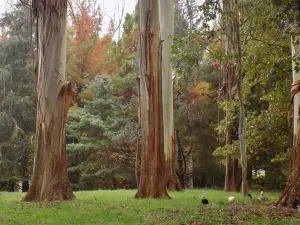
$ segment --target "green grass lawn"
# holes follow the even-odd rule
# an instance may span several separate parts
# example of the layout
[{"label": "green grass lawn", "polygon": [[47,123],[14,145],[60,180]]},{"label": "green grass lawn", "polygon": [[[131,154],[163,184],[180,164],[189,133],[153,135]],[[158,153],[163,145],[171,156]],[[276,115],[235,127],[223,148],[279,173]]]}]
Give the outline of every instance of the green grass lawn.
[{"label": "green grass lawn", "polygon": [[[154,224],[158,225],[165,224],[222,224],[226,225],[233,224],[237,224],[241,225],[248,224],[278,224],[287,225],[300,224],[300,213],[296,210],[291,211],[274,209],[268,206],[272,201],[266,202],[251,201],[247,198],[243,198],[239,194],[205,189],[198,190],[187,190],[180,192],[171,192],[172,200],[137,200],[133,198],[135,190],[96,191],[76,192],[76,200],[68,202],[40,203],[31,203],[19,202],[23,195],[22,193],[8,193],[4,192],[0,193],[0,225],[19,224],[30,225],[37,224],[41,225],[48,224],[63,225],[80,224],[84,225],[93,224],[102,224],[107,225],[118,224],[144,224],[149,225]],[[269,198],[274,201],[278,199],[280,193],[276,192],[264,193]],[[239,198],[233,204],[227,203],[227,197],[233,195]],[[209,204],[205,206],[201,205],[202,194],[209,200]],[[258,196],[259,192],[253,193],[252,196]]]}]

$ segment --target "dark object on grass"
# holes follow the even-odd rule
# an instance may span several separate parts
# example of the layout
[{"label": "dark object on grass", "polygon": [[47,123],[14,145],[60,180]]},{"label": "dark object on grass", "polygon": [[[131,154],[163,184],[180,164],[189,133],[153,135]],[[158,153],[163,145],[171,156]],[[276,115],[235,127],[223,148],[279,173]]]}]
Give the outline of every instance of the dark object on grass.
[{"label": "dark object on grass", "polygon": [[207,199],[203,198],[205,199],[202,199],[202,204],[205,205],[209,203]]},{"label": "dark object on grass", "polygon": [[252,195],[249,193],[248,192],[248,196],[251,200],[252,199]]}]

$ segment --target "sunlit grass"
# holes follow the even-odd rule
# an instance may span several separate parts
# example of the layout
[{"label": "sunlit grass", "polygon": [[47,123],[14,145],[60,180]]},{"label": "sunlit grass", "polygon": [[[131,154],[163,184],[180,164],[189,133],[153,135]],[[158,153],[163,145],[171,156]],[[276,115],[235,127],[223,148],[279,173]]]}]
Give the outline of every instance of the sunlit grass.
[{"label": "sunlit grass", "polygon": [[[270,214],[270,210],[267,205],[273,201],[277,200],[279,196],[278,192],[264,193],[271,201],[264,203],[247,198],[243,198],[240,194],[204,189],[198,190],[187,190],[180,192],[171,192],[172,200],[152,200],[134,199],[135,190],[96,191],[76,192],[76,200],[67,202],[41,203],[28,203],[19,201],[23,195],[22,193],[8,193],[4,192],[0,193],[0,225],[13,224],[53,224],[57,225],[72,224],[103,224],[107,225],[118,224],[154,224],[158,225],[163,224],[187,224],[192,221],[205,222],[212,224],[280,224],[285,225],[292,224],[300,224],[300,214],[296,210],[292,217],[282,217],[276,214]],[[250,211],[235,211],[234,206],[238,207],[245,204],[250,207]],[[236,196],[237,200],[233,204],[229,204],[226,199],[232,195]],[[201,203],[203,194],[209,200],[209,204],[204,207]],[[260,194],[257,192],[250,192],[254,197]]]}]

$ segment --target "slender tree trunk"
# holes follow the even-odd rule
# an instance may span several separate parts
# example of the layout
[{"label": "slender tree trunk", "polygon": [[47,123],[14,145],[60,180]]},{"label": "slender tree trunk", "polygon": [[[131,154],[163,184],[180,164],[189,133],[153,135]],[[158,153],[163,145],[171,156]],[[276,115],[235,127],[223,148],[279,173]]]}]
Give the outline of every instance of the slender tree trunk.
[{"label": "slender tree trunk", "polygon": [[184,189],[185,187],[185,169],[183,164],[184,162],[184,154],[179,134],[179,131],[176,130],[176,134],[177,149],[178,167],[178,171],[177,171],[180,183],[181,189]]},{"label": "slender tree trunk", "polygon": [[137,198],[170,198],[167,192],[166,179],[164,150],[163,127],[162,91],[161,62],[161,54],[162,50],[161,41],[159,34],[160,30],[159,23],[159,0],[139,0],[139,9],[140,13],[139,17],[140,21],[139,25],[140,33],[139,45],[140,49],[140,72],[141,76],[140,83],[141,124],[141,159],[140,180],[138,190],[135,196]]},{"label": "slender tree trunk", "polygon": [[230,180],[231,174],[231,157],[229,156],[226,157],[225,173],[225,178],[224,191],[228,192],[231,191],[231,178]]},{"label": "slender tree trunk", "polygon": [[172,73],[171,52],[171,48],[173,41],[171,36],[174,35],[174,0],[165,0],[160,2],[159,10],[160,14],[160,32],[162,43],[162,86],[163,108],[163,115],[164,137],[164,151],[166,159],[166,164],[167,186],[169,190],[180,190],[179,180],[176,174],[176,163],[175,165],[177,155],[175,151],[174,127],[173,106],[173,90]]},{"label": "slender tree trunk", "polygon": [[188,187],[191,189],[193,189],[193,185],[194,187],[193,182],[193,158],[192,153],[190,153],[189,158],[189,166],[188,181]]},{"label": "slender tree trunk", "polygon": [[[236,34],[236,62],[237,60],[236,67],[236,76],[238,81],[237,84],[237,88],[239,103],[239,132],[240,154],[240,159],[242,171],[242,180],[241,191],[243,196],[247,195],[248,190],[247,171],[246,145],[246,119],[243,93],[242,82],[243,78],[242,77],[242,52],[241,47],[240,32],[239,15],[237,12],[237,18],[234,19]],[[237,5],[239,1],[235,0],[235,4]]]},{"label": "slender tree trunk", "polygon": [[293,59],[292,65],[293,69],[293,84],[291,89],[292,93],[294,109],[294,115],[293,148],[291,158],[291,162],[289,174],[287,182],[279,200],[278,204],[282,206],[293,207],[295,208],[300,202],[300,123],[299,119],[300,113],[300,71],[296,67],[300,60],[293,58],[300,55],[300,35],[291,38],[291,47]]},{"label": "slender tree trunk", "polygon": [[37,93],[38,97],[37,108],[36,133],[36,148],[35,152],[33,176],[30,188],[27,194],[24,198],[25,201],[40,200],[68,200],[74,198],[71,185],[67,175],[67,163],[65,137],[65,116],[68,108],[65,105],[65,98],[71,91],[71,84],[65,81],[66,61],[66,28],[67,0],[47,0],[43,1],[33,0],[33,6],[37,17],[38,47],[38,76]]}]

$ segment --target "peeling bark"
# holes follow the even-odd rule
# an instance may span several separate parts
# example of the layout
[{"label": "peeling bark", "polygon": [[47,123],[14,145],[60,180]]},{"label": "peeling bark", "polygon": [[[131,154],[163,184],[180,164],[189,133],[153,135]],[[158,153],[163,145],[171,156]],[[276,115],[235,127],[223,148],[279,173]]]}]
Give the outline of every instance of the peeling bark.
[{"label": "peeling bark", "polygon": [[[291,158],[291,162],[290,169],[288,177],[287,182],[284,189],[278,202],[279,205],[294,208],[300,203],[300,120],[299,122],[300,114],[300,92],[293,92],[295,89],[294,85],[292,87],[292,94],[294,109],[294,125],[293,148]],[[299,56],[300,52],[300,36],[295,36],[297,37],[292,37],[291,42],[292,57]],[[299,86],[300,76],[300,71],[296,69],[296,64],[298,63],[295,58],[292,63],[293,71],[293,84],[294,84]]]},{"label": "peeling bark", "polygon": [[160,29],[159,24],[159,0],[139,0],[140,19],[139,27],[140,31],[139,37],[140,57],[140,72],[141,76],[140,83],[141,125],[141,157],[140,180],[137,192],[135,196],[137,198],[170,198],[167,191],[166,181],[165,162],[164,150],[163,127],[162,91],[161,62],[161,40],[159,34]]},{"label": "peeling bark", "polygon": [[[238,0],[232,0],[228,1],[223,0],[223,9],[224,13],[223,20],[223,26],[224,34],[222,37],[222,48],[223,54],[230,57],[234,57],[235,64],[228,62],[223,63],[222,69],[225,74],[225,95],[227,96],[227,100],[232,100],[232,93],[231,95],[232,88],[236,83],[237,87],[237,92],[239,104],[239,124],[238,131],[239,135],[240,151],[240,159],[242,171],[242,195],[246,196],[248,187],[247,174],[246,144],[246,121],[245,114],[244,99],[242,87],[242,53],[241,48],[240,33],[239,14],[238,12],[235,18],[234,7],[238,4]],[[226,171],[224,191],[237,191],[240,189],[236,186],[237,184],[237,176],[238,166],[235,170],[235,160],[232,160],[229,155],[226,160]],[[226,144],[232,144],[231,135],[232,134],[230,128],[227,128],[226,140]]]},{"label": "peeling bark", "polygon": [[[223,0],[223,7],[224,15],[222,15],[222,25],[224,33],[222,37],[221,45],[222,53],[229,58],[232,53],[233,49],[233,44],[231,40],[233,36],[233,32],[232,19],[229,14],[232,6],[232,1],[227,1]],[[230,63],[223,61],[221,65],[221,69],[223,82],[224,86],[222,87],[223,93],[222,93],[228,102],[233,99],[232,93],[232,89],[236,83],[234,67]],[[225,172],[225,178],[224,191],[237,191],[238,189],[236,182],[236,177],[237,172],[235,166],[235,161],[229,154],[226,159]],[[232,137],[236,129],[233,124],[229,124],[231,125],[226,128],[226,134],[225,145],[232,145]],[[226,117],[227,119],[230,113],[226,110]]]},{"label": "peeling bark", "polygon": [[173,145],[171,149],[172,150],[170,153],[171,157],[168,157],[166,161],[166,166],[167,182],[167,186],[168,190],[173,191],[178,191],[182,190],[180,183],[179,178],[177,175],[176,171],[178,171],[178,166],[176,166],[178,161],[178,151],[176,151],[175,144],[174,135],[173,138]]},{"label": "peeling bark", "polygon": [[23,200],[26,201],[40,201],[45,200],[49,201],[60,200],[69,200],[74,198],[71,185],[67,175],[67,163],[65,137],[65,126],[66,106],[70,103],[65,101],[70,97],[69,83],[65,81],[66,61],[66,28],[67,0],[49,0],[41,1],[35,0],[33,3],[34,10],[37,17],[38,61],[37,106],[36,135],[36,142],[34,164],[33,175],[31,185],[27,194]]},{"label": "peeling bark", "polygon": [[176,157],[177,155],[175,150],[174,131],[173,93],[172,69],[171,56],[171,47],[173,43],[172,37],[169,36],[174,35],[174,0],[165,0],[160,2],[159,9],[160,31],[162,46],[162,86],[163,108],[163,115],[164,137],[164,150],[166,162],[167,186],[169,190],[180,190],[179,180],[176,174]]}]

